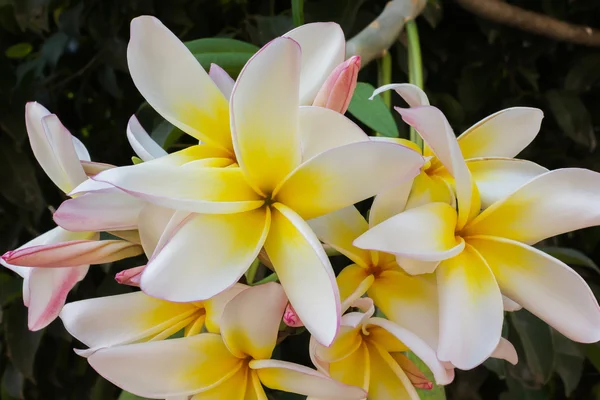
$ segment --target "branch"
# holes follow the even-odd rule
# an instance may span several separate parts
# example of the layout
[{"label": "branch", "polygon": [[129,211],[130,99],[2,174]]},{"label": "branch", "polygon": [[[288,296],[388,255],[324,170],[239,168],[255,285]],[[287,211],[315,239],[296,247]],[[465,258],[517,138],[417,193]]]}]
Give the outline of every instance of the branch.
[{"label": "branch", "polygon": [[551,17],[522,9],[504,2],[496,0],[456,0],[457,3],[466,10],[478,16],[494,22],[518,28],[522,30],[537,34],[558,40],[583,45],[595,47],[600,46],[600,31],[586,26],[576,25],[560,21]]},{"label": "branch", "polygon": [[415,18],[421,13],[426,4],[427,0],[393,0],[388,2],[384,10],[375,20],[359,33],[347,42],[346,47],[346,58],[356,55],[361,56],[361,63],[363,67],[374,59],[381,57],[384,52],[394,43],[400,34],[406,22]]}]

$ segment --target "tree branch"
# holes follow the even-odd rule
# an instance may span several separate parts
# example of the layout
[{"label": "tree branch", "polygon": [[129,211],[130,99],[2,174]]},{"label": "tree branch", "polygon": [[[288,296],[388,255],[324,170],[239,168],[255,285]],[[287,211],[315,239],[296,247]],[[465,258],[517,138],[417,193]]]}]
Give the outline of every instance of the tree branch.
[{"label": "tree branch", "polygon": [[600,46],[600,31],[590,27],[572,24],[560,21],[548,16],[529,11],[498,0],[456,0],[457,3],[466,10],[480,17],[502,24],[511,26],[526,31],[562,41],[595,47]]},{"label": "tree branch", "polygon": [[346,58],[356,55],[361,56],[361,64],[363,67],[370,62],[375,59],[382,56],[383,52],[388,49],[396,40],[400,34],[406,22],[417,17],[426,5],[427,0],[395,0],[388,2],[384,10],[375,20],[359,33],[348,41],[346,45]]}]

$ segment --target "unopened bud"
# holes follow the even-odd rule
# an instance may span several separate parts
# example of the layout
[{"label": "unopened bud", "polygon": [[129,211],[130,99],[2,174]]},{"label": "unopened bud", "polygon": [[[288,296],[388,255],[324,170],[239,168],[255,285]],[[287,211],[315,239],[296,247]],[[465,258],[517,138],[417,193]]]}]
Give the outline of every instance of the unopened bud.
[{"label": "unopened bud", "polygon": [[115,280],[120,284],[139,287],[140,283],[141,275],[146,266],[144,265],[142,266],[136,267],[124,270],[120,272],[115,275]]},{"label": "unopened bud", "polygon": [[361,63],[360,56],[353,56],[344,62],[338,65],[331,73],[320,89],[313,103],[314,106],[318,106],[328,108],[343,114],[347,110],[357,84],[357,78]]}]

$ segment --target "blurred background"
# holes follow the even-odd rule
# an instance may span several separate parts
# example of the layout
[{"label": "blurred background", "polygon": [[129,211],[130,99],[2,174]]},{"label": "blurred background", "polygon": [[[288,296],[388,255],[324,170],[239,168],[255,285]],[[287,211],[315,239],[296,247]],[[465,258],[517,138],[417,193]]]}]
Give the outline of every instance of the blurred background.
[{"label": "blurred background", "polygon": [[[30,151],[24,123],[24,103],[37,100],[59,116],[65,125],[87,146],[93,160],[119,165],[130,164],[132,153],[125,135],[126,122],[134,112],[158,142],[172,151],[187,145],[174,128],[160,119],[143,101],[128,75],[126,55],[130,19],[143,13],[157,16],[184,41],[214,37],[233,38],[259,46],[294,27],[290,0],[0,0],[0,252],[12,249],[54,226],[51,215],[64,196],[43,173]],[[596,144],[600,131],[600,41],[598,32],[586,27],[600,27],[600,2],[596,0],[429,0],[417,20],[422,49],[425,89],[433,105],[443,109],[457,134],[491,113],[514,105],[539,107],[546,113],[539,136],[522,155],[551,169],[569,166],[600,170],[600,153]],[[600,399],[600,345],[583,345],[572,343],[524,310],[508,316],[504,334],[516,345],[521,362],[515,367],[496,360],[471,371],[458,372],[456,381],[446,389],[446,398],[461,400],[491,400]],[[135,399],[102,379],[70,349],[78,345],[57,321],[41,332],[28,332],[26,326],[26,312],[21,299],[22,280],[6,269],[0,269],[0,400],[29,399]],[[574,267],[600,295],[600,228],[591,228],[546,241],[541,247]],[[334,21],[340,24],[349,39],[375,20],[385,7],[385,0],[321,0],[304,2],[305,22]],[[358,80],[376,86],[390,79],[381,72],[391,61],[391,82],[408,82],[407,40],[404,32],[394,43],[385,59],[366,63]],[[119,263],[92,267],[86,279],[69,295],[71,300],[121,293],[132,289],[118,285],[113,278],[117,271],[141,264],[131,259]],[[215,61],[235,76],[252,53],[254,46],[224,48],[205,45],[195,55],[205,67]],[[350,110],[367,131],[407,137],[409,131],[394,112],[378,120],[360,118],[356,102]],[[307,364],[306,334],[286,340],[281,348],[282,358]],[[501,15],[485,5],[500,3],[516,14]],[[445,394],[435,391],[422,398],[443,399]],[[394,118],[398,128],[380,125],[388,118]],[[297,398],[280,394],[279,399]],[[333,260],[344,266],[345,260]]]}]

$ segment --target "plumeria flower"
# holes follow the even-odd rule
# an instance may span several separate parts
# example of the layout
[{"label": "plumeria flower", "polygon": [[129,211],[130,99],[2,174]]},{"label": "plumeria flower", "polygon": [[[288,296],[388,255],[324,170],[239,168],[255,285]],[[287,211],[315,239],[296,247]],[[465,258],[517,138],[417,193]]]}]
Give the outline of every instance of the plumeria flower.
[{"label": "plumeria flower", "polygon": [[352,312],[344,315],[340,332],[330,347],[325,347],[312,340],[309,348],[312,361],[318,370],[329,375],[333,378],[347,384],[361,387],[368,392],[368,400],[385,400],[393,398],[412,399],[420,399],[414,387],[431,390],[432,383],[404,353],[412,350],[432,371],[438,384],[448,384],[454,379],[453,369],[447,370],[437,358],[435,351],[429,347],[419,338],[409,331],[383,318],[375,317],[373,301],[368,298],[361,298],[351,304],[362,312]]},{"label": "plumeria flower", "polygon": [[226,304],[234,297],[249,287],[241,284],[236,284],[231,288],[212,298],[203,302],[175,303],[153,298],[142,292],[137,292],[72,302],[63,307],[60,316],[67,331],[78,340],[90,348],[85,350],[75,350],[78,354],[87,357],[102,348],[141,342],[163,340],[182,330],[185,337],[199,334],[204,327],[210,332],[219,333],[221,315]]},{"label": "plumeria flower", "polygon": [[104,377],[123,389],[140,396],[156,398],[193,396],[194,400],[222,399],[245,400],[267,398],[263,387],[316,397],[355,400],[365,398],[366,394],[362,389],[340,383],[312,369],[288,362],[270,359],[276,344],[279,326],[287,301],[284,291],[278,283],[269,283],[245,289],[225,305],[220,322],[220,334],[209,332],[183,338],[126,345],[99,350],[87,358],[92,367]]},{"label": "plumeria flower", "polygon": [[[391,321],[415,334],[431,348],[437,350],[439,338],[439,320],[438,297],[435,274],[408,275],[398,264],[394,254],[373,250],[364,250],[353,245],[354,241],[376,224],[369,224],[354,206],[351,206],[309,221],[309,224],[320,240],[349,258],[353,263],[344,268],[336,279],[339,287],[342,304],[342,310],[346,310],[357,299],[366,294],[383,313]],[[510,343],[501,341],[493,356],[515,362],[515,351]],[[380,202],[374,202],[370,211],[371,217],[380,213],[379,207],[384,205]],[[287,319],[298,327],[298,323],[290,311]]]},{"label": "plumeria flower", "polygon": [[[0,263],[23,277],[23,298],[29,314],[28,323],[31,330],[42,329],[55,319],[65,302],[67,294],[86,274],[90,264],[105,263],[140,254],[142,250],[138,244],[125,240],[99,240],[98,232],[70,232],[60,227],[56,227],[18,248],[3,255]],[[38,103],[28,103],[26,107],[26,121],[29,140],[35,157],[48,176],[63,192],[68,193],[77,185],[87,180],[86,173],[81,163],[81,159],[91,168],[101,167],[91,162],[86,148],[81,142],[70,134],[57,117]],[[126,215],[126,220],[134,224],[139,208],[132,207]],[[132,198],[117,189],[109,188],[115,198]],[[112,217],[110,211],[105,209],[108,218]],[[135,204],[141,203],[138,199],[132,199]]]},{"label": "plumeria flower", "polygon": [[[524,107],[514,107],[499,111],[478,122],[461,134],[457,139],[459,151],[466,161],[466,165],[478,190],[482,208],[486,208],[492,203],[512,192],[529,180],[546,172],[547,169],[530,161],[513,158],[535,139],[540,128],[543,114],[539,109]],[[449,187],[468,193],[472,188],[455,187],[453,176],[457,167],[449,163],[449,153],[437,154],[427,144],[424,149],[424,156],[429,158],[423,169],[422,174],[416,179],[412,188],[405,184],[404,191],[411,191],[411,197],[399,196],[407,201],[389,201],[394,208],[389,212],[397,213],[409,208],[433,201],[443,201],[453,204],[454,196]],[[380,87],[374,92],[373,96],[387,90],[395,90],[407,103],[410,107],[429,106],[429,101],[425,93],[418,87],[410,84],[391,84]],[[460,225],[465,223],[467,216],[464,212],[460,217]],[[389,193],[389,197],[398,197],[400,189]],[[414,143],[400,140],[404,144],[417,148]],[[390,215],[380,215],[379,220],[387,219]],[[460,195],[461,201],[467,201],[467,195]],[[396,107],[397,112],[404,113],[403,109]],[[475,207],[474,213],[479,210]]]},{"label": "plumeria flower", "polygon": [[[324,344],[330,343],[336,332],[340,316],[339,295],[330,263],[320,243],[305,221],[356,203],[416,175],[424,160],[417,152],[396,144],[370,141],[367,135],[343,115],[325,108],[299,105],[301,54],[299,45],[290,38],[278,38],[261,49],[246,65],[236,83],[230,101],[231,126],[236,165],[226,155],[214,157],[212,148],[205,153],[202,160],[186,158],[191,153],[204,151],[204,144],[136,165],[106,170],[93,178],[98,181],[109,183],[150,203],[176,210],[141,277],[141,288],[151,296],[173,301],[187,302],[208,299],[232,285],[239,279],[264,247],[291,302],[308,329]],[[328,141],[320,140],[324,135],[333,138]],[[300,136],[311,139],[301,143]],[[340,146],[340,137],[347,144]]]},{"label": "plumeria flower", "polygon": [[439,302],[439,340],[438,357],[463,369],[473,368],[489,356],[498,344],[503,320],[503,295],[522,306],[574,341],[588,343],[600,340],[600,307],[586,282],[567,265],[532,246],[541,240],[573,230],[600,224],[600,213],[597,204],[600,199],[600,174],[588,170],[572,168],[546,172],[530,180],[483,211],[479,211],[479,201],[472,179],[453,132],[443,114],[435,107],[423,106],[400,111],[404,120],[418,131],[440,160],[452,174],[455,181],[458,211],[445,203],[430,203],[404,211],[375,226],[354,241],[356,247],[387,252],[419,262],[440,262],[435,270]]},{"label": "plumeria flower", "polygon": [[[143,16],[134,19],[131,24],[131,37],[128,47],[127,56],[130,72],[135,85],[146,100],[158,113],[175,126],[205,144],[221,151],[215,151],[215,157],[235,157],[231,136],[228,101],[233,87],[233,80],[219,66],[213,65],[208,75],[184,44],[155,17]],[[344,61],[345,51],[345,39],[341,28],[336,23],[315,23],[304,25],[284,34],[302,45],[300,87],[294,92],[298,96],[297,104],[311,105],[324,82],[337,65]]]}]

